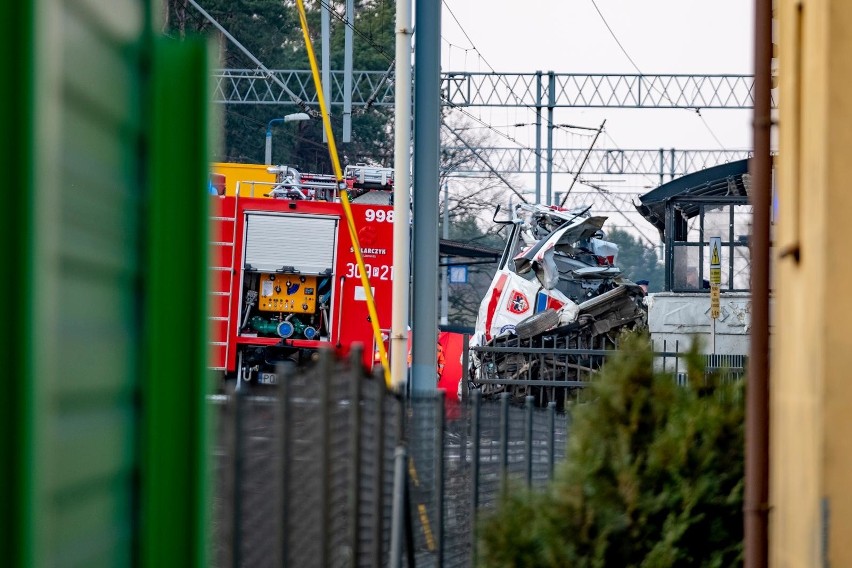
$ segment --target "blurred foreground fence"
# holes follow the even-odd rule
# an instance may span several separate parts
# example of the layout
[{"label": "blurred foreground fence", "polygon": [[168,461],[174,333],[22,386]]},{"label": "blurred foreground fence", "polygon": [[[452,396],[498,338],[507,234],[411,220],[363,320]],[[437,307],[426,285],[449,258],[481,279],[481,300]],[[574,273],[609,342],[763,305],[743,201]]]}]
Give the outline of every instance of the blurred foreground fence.
[{"label": "blurred foreground fence", "polygon": [[[280,385],[209,397],[215,419],[212,557],[218,567],[470,566],[474,564],[476,515],[495,506],[502,492],[520,486],[541,487],[552,478],[556,464],[564,459],[571,415],[556,410],[591,381],[613,351],[596,345],[540,345],[528,343],[473,349],[486,365],[493,356],[497,372],[475,390],[464,404],[457,403],[454,394],[407,400],[388,393],[381,378],[365,375],[357,352],[350,361],[337,362],[325,351],[316,367],[279,372]],[[686,380],[683,352],[676,343],[655,354],[655,366],[681,382]],[[705,370],[735,379],[741,378],[746,361],[740,356],[705,356]]]},{"label": "blurred foreground fence", "polygon": [[277,388],[209,397],[216,420],[213,463],[214,491],[212,538],[213,559],[218,567],[300,566],[472,566],[477,512],[494,507],[501,492],[521,485],[542,486],[552,477],[555,464],[564,459],[570,417],[551,406],[536,408],[531,397],[522,405],[510,405],[508,394],[495,401],[484,401],[476,392],[464,406],[441,396],[406,401],[387,393],[382,379],[366,376],[358,363],[335,361],[325,352],[316,367],[291,372]]}]

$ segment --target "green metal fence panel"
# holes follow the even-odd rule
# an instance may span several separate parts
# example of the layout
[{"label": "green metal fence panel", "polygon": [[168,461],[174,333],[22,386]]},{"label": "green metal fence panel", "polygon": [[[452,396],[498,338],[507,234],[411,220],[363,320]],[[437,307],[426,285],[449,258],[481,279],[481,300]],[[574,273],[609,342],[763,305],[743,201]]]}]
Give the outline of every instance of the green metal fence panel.
[{"label": "green metal fence panel", "polygon": [[32,314],[28,302],[27,287],[31,281],[32,208],[33,118],[33,8],[31,2],[1,2],[0,7],[0,60],[10,86],[0,90],[0,165],[6,189],[0,213],[0,292],[4,300],[0,305],[0,358],[4,363],[5,379],[0,404],[0,538],[0,559],[12,566],[30,565],[32,522],[31,510],[32,490],[29,477],[32,470],[31,438],[32,434],[32,375],[27,364],[31,356],[31,342]]},{"label": "green metal fence panel", "polygon": [[0,2],[0,53],[11,86],[0,91],[0,167],[7,191],[0,212],[0,291],[5,299],[0,308],[0,356],[6,372],[0,406],[0,557],[4,566],[177,566],[204,565],[205,477],[204,382],[206,197],[204,193],[206,48],[202,43],[152,48],[149,0]]},{"label": "green metal fence panel", "polygon": [[206,491],[206,392],[207,210],[209,203],[205,182],[207,174],[206,107],[207,44],[202,41],[173,42],[162,39],[154,44],[151,125],[151,165],[146,237],[148,247],[145,264],[146,319],[143,395],[141,565],[150,567],[173,566],[206,566],[205,525],[207,500]]},{"label": "green metal fence panel", "polygon": [[135,547],[136,487],[138,469],[139,369],[142,320],[140,311],[141,247],[140,223],[144,156],[140,149],[144,135],[140,94],[145,86],[142,46],[146,25],[144,2],[117,2],[107,10],[85,0],[35,2],[34,123],[32,274],[24,289],[32,309],[32,328],[27,340],[32,343],[33,433],[33,566],[119,566],[132,564]]}]

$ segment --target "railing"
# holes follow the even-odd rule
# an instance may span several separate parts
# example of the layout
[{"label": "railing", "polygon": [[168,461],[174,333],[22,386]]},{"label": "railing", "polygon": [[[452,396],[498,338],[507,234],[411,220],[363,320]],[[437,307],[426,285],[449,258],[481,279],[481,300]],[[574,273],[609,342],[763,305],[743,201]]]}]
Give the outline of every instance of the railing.
[{"label": "railing", "polygon": [[[496,398],[507,392],[515,402],[522,402],[526,396],[532,396],[536,405],[542,407],[553,401],[560,410],[570,401],[580,402],[582,390],[589,386],[609,357],[617,353],[617,342],[605,334],[594,335],[588,327],[574,333],[556,334],[545,333],[528,338],[520,338],[515,335],[499,337],[486,346],[475,346],[470,349],[474,371],[469,378],[469,388],[478,390],[487,398]],[[690,350],[677,341],[658,341],[654,346],[654,367],[657,371],[669,373],[681,385],[687,380],[687,366],[684,360]],[[744,375],[747,359],[746,355],[709,354],[701,356],[705,372],[718,374],[725,379],[739,379]]]}]

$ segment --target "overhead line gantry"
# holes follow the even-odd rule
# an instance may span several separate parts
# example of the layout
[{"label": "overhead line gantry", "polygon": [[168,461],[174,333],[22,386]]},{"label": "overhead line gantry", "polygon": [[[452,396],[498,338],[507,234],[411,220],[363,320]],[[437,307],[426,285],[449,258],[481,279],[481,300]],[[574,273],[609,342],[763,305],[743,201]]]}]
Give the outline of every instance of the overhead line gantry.
[{"label": "overhead line gantry", "polygon": [[[520,107],[543,108],[578,107],[595,108],[750,109],[753,105],[753,77],[749,75],[720,74],[716,75],[674,74],[589,74],[542,72],[514,73],[459,72],[442,72],[441,82],[445,105],[460,107]],[[214,72],[215,86],[213,93],[213,102],[229,104],[292,104],[289,94],[263,72],[255,69],[220,69]],[[393,83],[383,83],[386,71],[353,71],[352,106],[363,106],[378,89],[373,106],[391,106],[395,103]],[[316,96],[308,70],[271,70],[276,77],[301,99],[316,104]],[[344,77],[343,71],[332,71],[330,105],[344,105],[343,87]]]}]

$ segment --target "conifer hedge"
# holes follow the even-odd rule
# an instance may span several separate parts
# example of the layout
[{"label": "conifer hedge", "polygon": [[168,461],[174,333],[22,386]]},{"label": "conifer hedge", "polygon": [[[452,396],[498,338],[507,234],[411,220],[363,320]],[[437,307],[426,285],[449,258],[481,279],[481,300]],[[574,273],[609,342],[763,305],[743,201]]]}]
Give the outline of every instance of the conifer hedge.
[{"label": "conifer hedge", "polygon": [[704,372],[703,361],[694,348],[687,359],[688,386],[678,386],[670,374],[654,373],[652,348],[646,336],[632,336],[624,339],[621,351],[607,364],[589,390],[589,402],[576,406],[567,457],[550,487],[545,492],[532,493],[516,487],[509,490],[496,511],[482,519],[477,557],[481,566],[590,567],[727,567],[741,564],[743,529],[742,513],[744,458],[744,389],[742,381],[725,381]]}]

